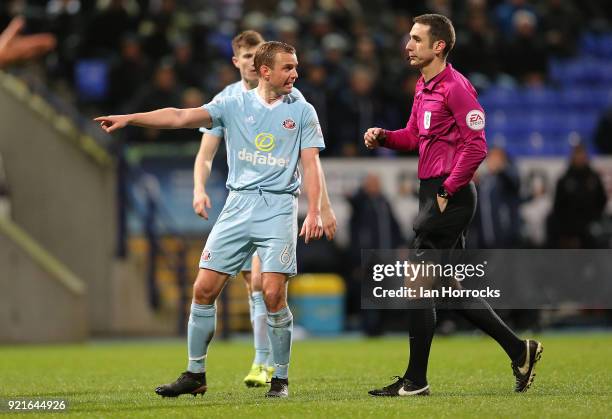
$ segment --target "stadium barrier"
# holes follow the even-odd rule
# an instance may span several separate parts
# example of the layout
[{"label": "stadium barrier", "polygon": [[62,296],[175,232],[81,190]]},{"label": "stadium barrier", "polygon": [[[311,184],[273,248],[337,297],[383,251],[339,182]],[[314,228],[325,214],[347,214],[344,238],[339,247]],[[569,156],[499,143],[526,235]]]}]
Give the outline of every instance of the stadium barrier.
[{"label": "stadium barrier", "polygon": [[294,318],[294,323],[305,328],[307,332],[313,335],[334,335],[342,333],[344,326],[344,307],[346,291],[344,281],[340,276],[333,274],[305,274],[294,277],[289,283],[289,302]]},{"label": "stadium barrier", "polygon": [[[0,153],[3,158],[10,195],[12,221],[35,240],[47,252],[86,283],[84,322],[88,325],[88,333],[99,335],[123,333],[150,333],[154,327],[156,333],[169,334],[163,322],[156,320],[147,305],[135,303],[146,291],[144,281],[140,281],[141,271],[137,269],[137,262],[129,259],[121,260],[116,258],[118,224],[117,217],[117,177],[114,162],[110,155],[91,138],[78,129],[68,118],[59,114],[46,100],[29,89],[24,83],[5,73],[0,73]],[[6,258],[14,244],[0,247],[0,257]],[[31,306],[27,296],[20,294],[15,304]],[[20,280],[28,281],[24,273],[15,272]],[[52,309],[61,312],[62,308],[57,305]],[[52,317],[55,313],[38,313]]]},{"label": "stadium barrier", "polygon": [[86,284],[58,260],[50,254],[26,232],[8,219],[0,218],[0,287],[3,291],[0,295],[0,343],[25,343],[57,341],[79,341],[88,337],[88,328],[86,300]]}]

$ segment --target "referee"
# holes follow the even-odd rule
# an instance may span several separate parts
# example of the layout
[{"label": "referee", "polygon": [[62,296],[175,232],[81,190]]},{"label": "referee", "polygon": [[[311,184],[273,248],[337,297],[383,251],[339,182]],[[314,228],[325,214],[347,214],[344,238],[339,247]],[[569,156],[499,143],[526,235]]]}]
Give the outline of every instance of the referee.
[{"label": "referee", "polygon": [[[447,17],[436,14],[425,14],[415,18],[406,50],[410,65],[420,70],[421,76],[417,82],[413,107],[406,128],[391,132],[377,127],[368,129],[364,135],[365,146],[371,149],[379,147],[405,151],[419,149],[418,176],[420,180],[419,213],[414,223],[415,237],[412,247],[416,249],[464,249],[467,229],[476,210],[476,189],[471,179],[488,152],[484,133],[485,117],[483,109],[477,101],[475,89],[468,80],[445,61],[455,42],[455,33],[452,23]],[[535,364],[541,356],[543,348],[539,342],[532,340],[521,340],[496,314],[484,299],[471,297],[460,300],[461,308],[456,311],[497,341],[509,356],[516,381],[515,392],[525,392],[533,381]],[[405,374],[392,384],[369,392],[372,396],[395,396],[428,395],[430,391],[426,376],[429,354],[435,327],[435,307],[412,309],[409,314],[410,358]]]}]

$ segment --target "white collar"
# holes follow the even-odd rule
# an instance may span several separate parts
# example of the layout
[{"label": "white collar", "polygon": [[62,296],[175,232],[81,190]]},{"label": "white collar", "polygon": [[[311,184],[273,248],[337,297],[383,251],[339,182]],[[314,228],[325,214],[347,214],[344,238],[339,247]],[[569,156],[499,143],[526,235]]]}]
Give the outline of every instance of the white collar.
[{"label": "white collar", "polygon": [[254,88],[254,93],[261,104],[268,109],[273,109],[277,107],[284,102],[285,95],[282,96],[278,98],[275,102],[271,103],[272,104],[266,102],[259,94],[257,88]]}]

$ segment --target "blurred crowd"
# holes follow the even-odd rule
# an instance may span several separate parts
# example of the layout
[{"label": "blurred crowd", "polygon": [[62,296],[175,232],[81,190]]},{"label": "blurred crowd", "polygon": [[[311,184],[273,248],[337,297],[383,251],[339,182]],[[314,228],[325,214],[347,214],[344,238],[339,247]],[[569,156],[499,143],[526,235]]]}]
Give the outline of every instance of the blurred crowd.
[{"label": "blurred crowd", "polygon": [[[474,180],[478,191],[477,209],[468,236],[467,249],[591,249],[612,247],[612,217],[605,211],[608,200],[601,174],[593,168],[586,147],[577,144],[573,149],[566,165],[558,179],[549,179],[546,171],[532,170],[525,176],[520,176],[517,166],[502,148],[493,147]],[[337,265],[333,267],[346,278],[348,294],[347,300],[349,317],[358,315],[361,328],[369,335],[378,335],[386,328],[394,328],[389,323],[405,317],[396,313],[377,310],[360,311],[361,282],[363,277],[361,270],[361,249],[391,249],[410,247],[411,238],[402,235],[398,219],[388,197],[384,194],[380,178],[374,174],[368,174],[363,180],[359,189],[349,200],[352,211],[350,222],[350,245],[343,260],[350,260],[351,271]],[[537,310],[511,310],[502,314],[517,328],[538,328],[539,323]],[[440,313],[440,333],[451,333],[460,323],[447,313]],[[317,255],[311,254],[319,260],[339,258],[329,248]],[[402,330],[403,324],[399,321],[398,330]],[[313,262],[309,268],[317,268]]]},{"label": "blurred crowd", "polygon": [[[114,113],[145,111],[165,107],[194,107],[202,105],[240,76],[231,63],[231,40],[240,30],[255,29],[267,39],[285,41],[297,47],[300,77],[296,85],[317,111],[328,143],[325,156],[354,157],[393,152],[382,149],[371,151],[362,146],[363,131],[375,125],[395,129],[405,126],[419,74],[406,66],[404,51],[413,16],[425,13],[440,13],[452,18],[457,32],[457,44],[449,59],[456,69],[467,75],[479,90],[493,83],[511,86],[536,86],[546,84],[550,59],[576,55],[581,32],[610,32],[612,9],[602,0],[117,0],[1,0],[0,5],[0,32],[17,16],[25,17],[24,35],[45,32],[55,35],[54,50],[37,64],[28,63],[51,90],[89,116]],[[469,248],[603,248],[612,246],[612,227],[606,227],[604,212],[607,200],[601,177],[591,166],[586,149],[579,145],[574,148],[561,178],[548,180],[546,172],[532,171],[527,179],[521,179],[515,164],[502,148],[492,147],[475,181],[479,191],[478,207],[470,234]],[[351,208],[349,249],[340,249],[335,242],[320,241],[309,246],[299,245],[300,272],[338,272],[348,281],[348,313],[359,313],[361,249],[396,248],[409,245],[410,237],[405,237],[388,198],[383,194],[380,179],[375,175],[366,176],[356,194],[347,198]],[[129,131],[128,143],[200,141],[196,130],[164,131],[137,129]],[[603,115],[594,139],[601,153],[612,154],[612,110]],[[361,326],[370,334],[380,333],[382,314],[371,310]],[[0,159],[0,214],[8,195]]]},{"label": "blurred crowd", "polygon": [[[536,170],[530,172],[528,178],[521,181],[516,166],[502,148],[492,148],[485,161],[483,173],[475,179],[479,193],[479,200],[472,233],[474,237],[473,247],[498,249],[511,248],[561,248],[570,249],[611,247],[610,238],[605,236],[598,226],[605,221],[605,211],[608,200],[602,177],[592,166],[586,148],[582,145],[577,145],[572,150],[567,166],[558,179],[548,179],[546,173]],[[547,185],[552,185],[552,190],[547,191]]]},{"label": "blurred crowd", "polygon": [[[608,197],[601,173],[594,169],[586,148],[579,144],[573,148],[566,166],[558,179],[550,179],[547,172],[539,169],[531,170],[521,177],[514,162],[502,148],[496,147],[491,148],[486,159],[474,179],[478,192],[477,209],[470,227],[468,247],[478,249],[549,248],[572,249],[607,248],[612,246],[612,237],[606,236],[601,225],[610,217],[606,212]],[[360,249],[391,249],[409,245],[411,238],[402,236],[402,230],[389,199],[383,192],[380,179],[375,173],[365,176],[360,187],[353,196],[347,197],[352,210],[350,225],[351,247],[356,267],[361,257]],[[418,191],[414,190],[413,195],[417,197]]]},{"label": "blurred crowd", "polygon": [[[226,85],[239,77],[231,62],[231,38],[243,29],[258,29],[267,39],[281,40],[297,46],[300,64],[298,87],[317,110],[328,141],[327,156],[364,156],[373,153],[361,146],[362,133],[370,126],[402,127],[407,119],[418,74],[406,67],[403,51],[413,16],[429,12],[445,14],[452,19],[457,31],[457,45],[449,60],[479,87],[494,82],[517,84],[545,84],[549,58],[570,56],[575,53],[581,30],[609,31],[610,9],[598,0],[423,0],[407,2],[394,0],[62,0],[3,0],[0,6],[0,28],[5,27],[14,15],[26,16],[28,32],[50,31],[57,37],[57,48],[44,60],[42,73],[46,83],[78,106],[82,112],[93,114],[141,111],[170,106],[198,106],[209,100]],[[198,141],[198,132],[164,133],[136,129],[127,140],[134,142],[169,140]]]}]

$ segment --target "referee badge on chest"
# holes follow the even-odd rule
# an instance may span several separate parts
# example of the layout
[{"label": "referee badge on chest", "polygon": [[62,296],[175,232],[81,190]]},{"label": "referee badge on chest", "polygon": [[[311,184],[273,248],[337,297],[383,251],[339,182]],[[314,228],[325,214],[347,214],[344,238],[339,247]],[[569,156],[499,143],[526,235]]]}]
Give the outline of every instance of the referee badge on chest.
[{"label": "referee badge on chest", "polygon": [[429,111],[425,111],[424,113],[424,117],[423,121],[424,129],[428,129],[430,128],[431,118],[431,112]]}]

